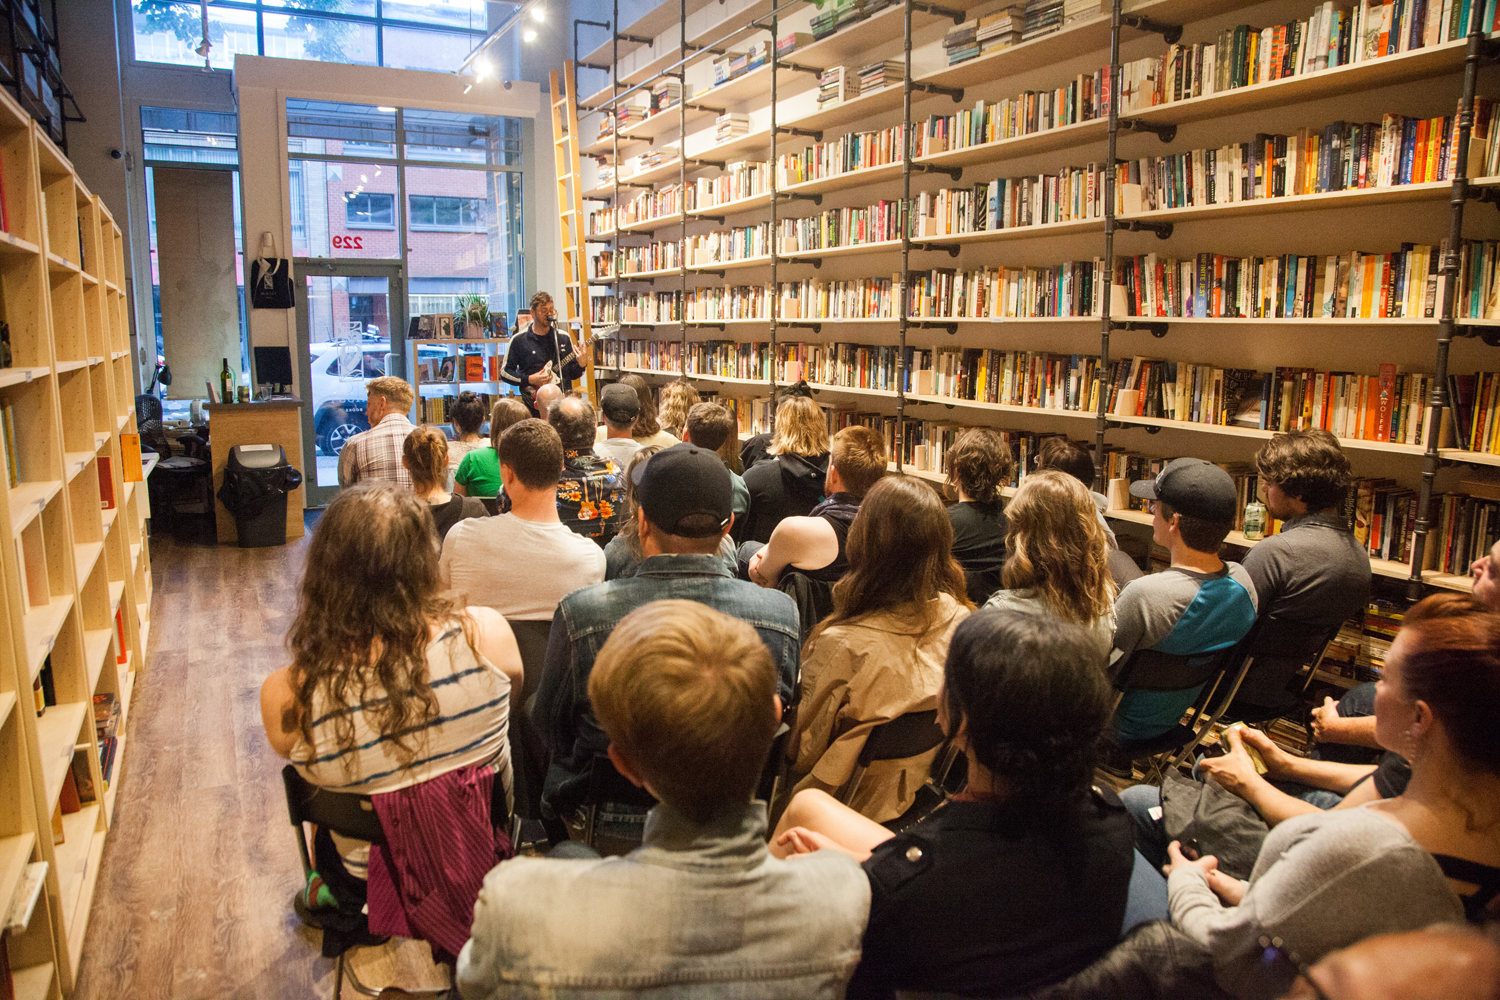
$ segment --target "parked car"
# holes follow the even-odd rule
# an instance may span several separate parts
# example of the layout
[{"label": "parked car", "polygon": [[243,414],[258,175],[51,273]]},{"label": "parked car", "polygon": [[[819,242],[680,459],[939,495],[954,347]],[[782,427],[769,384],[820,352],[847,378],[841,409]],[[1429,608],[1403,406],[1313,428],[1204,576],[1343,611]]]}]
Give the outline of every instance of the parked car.
[{"label": "parked car", "polygon": [[[387,341],[361,343],[341,359],[341,342],[331,342],[309,345],[315,443],[318,454],[336,457],[350,438],[369,428],[364,387],[368,380],[385,375],[390,354]],[[446,356],[444,350],[423,345],[419,348],[421,361]]]}]

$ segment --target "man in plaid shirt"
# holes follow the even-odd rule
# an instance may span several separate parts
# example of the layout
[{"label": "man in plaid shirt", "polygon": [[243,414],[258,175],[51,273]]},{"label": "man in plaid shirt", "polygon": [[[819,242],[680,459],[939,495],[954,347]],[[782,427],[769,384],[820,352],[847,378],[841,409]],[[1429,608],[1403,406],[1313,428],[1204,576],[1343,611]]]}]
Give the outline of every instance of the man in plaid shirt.
[{"label": "man in plaid shirt", "polygon": [[382,376],[367,382],[367,418],[371,428],[349,439],[339,455],[339,483],[342,488],[356,483],[385,481],[411,489],[412,481],[402,462],[403,446],[406,438],[414,428],[407,416],[414,402],[414,390],[405,380],[394,376]]}]

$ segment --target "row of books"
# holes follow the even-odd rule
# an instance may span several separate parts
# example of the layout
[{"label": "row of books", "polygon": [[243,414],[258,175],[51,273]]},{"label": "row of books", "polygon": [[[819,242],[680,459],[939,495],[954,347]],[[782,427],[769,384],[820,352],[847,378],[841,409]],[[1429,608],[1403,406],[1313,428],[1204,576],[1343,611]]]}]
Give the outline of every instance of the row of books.
[{"label": "row of books", "polygon": [[813,143],[797,151],[783,154],[777,159],[777,184],[779,189],[810,181],[846,174],[858,170],[899,162],[901,157],[903,128],[899,124],[884,129],[849,133],[834,139]]},{"label": "row of books", "polygon": [[601,252],[595,258],[595,276],[601,278],[675,269],[681,266],[699,267],[767,256],[770,252],[770,225],[767,221],[744,227],[736,227],[688,237],[685,244],[678,240],[656,241],[641,247],[622,247],[612,252]]},{"label": "row of books", "polygon": [[1212,42],[1169,46],[1164,54],[1121,64],[1121,111],[1126,114],[1146,108],[1358,63],[1450,41],[1467,35],[1468,3],[1449,0],[1406,0],[1383,4],[1359,3],[1347,9],[1328,1],[1313,9],[1308,18],[1260,28],[1243,24],[1221,30]]},{"label": "row of books", "polygon": [[[1404,244],[1401,251],[1383,254],[1351,253],[1316,256],[1236,257],[1205,252],[1188,259],[1155,253],[1116,258],[1112,289],[1112,311],[1131,316],[1201,318],[1348,318],[1352,319],[1429,318],[1440,316],[1446,280],[1440,273],[1440,247]],[[1494,244],[1475,247],[1465,244],[1476,281],[1472,282],[1473,295],[1464,295],[1459,315],[1465,315],[1471,299],[1473,309],[1490,308],[1490,292],[1500,295],[1494,279]]]},{"label": "row of books", "polygon": [[675,184],[641,192],[619,206],[606,206],[590,212],[587,230],[589,236],[608,236],[618,228],[676,214],[682,207],[682,191],[680,185]]},{"label": "row of books", "polygon": [[882,200],[866,207],[848,207],[829,209],[818,214],[802,218],[779,220],[778,227],[780,253],[792,253],[859,245],[900,239],[901,208],[899,201]]},{"label": "row of books", "polygon": [[757,41],[744,51],[737,53],[728,53],[715,59],[712,64],[713,85],[717,86],[753,71],[768,62],[770,58],[770,50],[768,41]]},{"label": "row of books", "polygon": [[920,192],[913,199],[914,236],[941,236],[1092,219],[1103,219],[1104,172],[1093,163],[1086,167],[1065,169],[1057,174],[998,179],[968,188],[945,188],[930,192]]},{"label": "row of books", "polygon": [[506,358],[502,355],[460,354],[458,355],[420,361],[417,367],[418,380],[423,383],[438,382],[482,382],[499,380]]},{"label": "row of books", "polygon": [[843,65],[835,65],[825,69],[818,75],[818,91],[817,100],[820,108],[832,104],[837,104],[858,96],[860,92],[860,80],[858,74]]},{"label": "row of books", "polygon": [[1025,20],[1024,9],[1020,7],[1008,7],[982,17],[964,22],[947,32],[943,44],[948,65],[952,66],[978,56],[1000,50],[1021,42]]},{"label": "row of books", "polygon": [[[445,394],[440,396],[420,396],[420,406],[421,422],[434,425],[451,423],[451,411],[457,400],[457,396]],[[487,413],[502,396],[488,393],[475,393]]]},{"label": "row of books", "polygon": [[1454,422],[1455,446],[1472,451],[1500,455],[1500,372],[1479,372],[1472,375],[1452,374],[1448,375],[1449,401]]},{"label": "row of books", "polygon": [[1101,0],[1027,0],[1024,6],[1024,22],[1022,28],[1022,41],[1028,41],[1052,33],[1077,20],[1099,14],[1105,7]]},{"label": "row of books", "polygon": [[972,108],[945,115],[930,115],[926,121],[917,125],[915,137],[916,156],[925,156],[1033,134],[1108,116],[1109,67],[1102,67],[1091,74],[1078,76],[1061,87],[1039,91],[1027,91],[1015,97],[993,102],[981,100]]},{"label": "row of books", "polygon": [[[1334,122],[1320,131],[1302,129],[1291,135],[1259,134],[1252,141],[1128,161],[1117,168],[1120,196],[1116,209],[1126,215],[1183,207],[1195,207],[1345,190],[1383,188],[1450,179],[1455,163],[1455,115],[1422,120],[1389,113],[1378,123]],[[1471,172],[1480,165],[1484,144],[1471,147]]]},{"label": "row of books", "polygon": [[1452,492],[1434,496],[1429,516],[1437,522],[1435,532],[1429,534],[1424,561],[1431,570],[1457,575],[1467,575],[1473,562],[1488,555],[1500,536],[1500,492],[1493,483],[1484,497]]},{"label": "row of books", "polygon": [[1103,313],[1100,298],[1103,286],[1101,262],[1097,258],[1092,261],[1074,261],[1048,266],[990,267],[964,272],[947,268],[918,273],[909,280],[908,314],[914,318],[1001,318],[1024,319],[1095,316]]},{"label": "row of books", "polygon": [[1397,598],[1374,597],[1363,611],[1344,623],[1336,637],[1329,645],[1319,666],[1320,671],[1358,683],[1379,681],[1383,674],[1383,666],[1391,644],[1401,625],[1408,602]]}]

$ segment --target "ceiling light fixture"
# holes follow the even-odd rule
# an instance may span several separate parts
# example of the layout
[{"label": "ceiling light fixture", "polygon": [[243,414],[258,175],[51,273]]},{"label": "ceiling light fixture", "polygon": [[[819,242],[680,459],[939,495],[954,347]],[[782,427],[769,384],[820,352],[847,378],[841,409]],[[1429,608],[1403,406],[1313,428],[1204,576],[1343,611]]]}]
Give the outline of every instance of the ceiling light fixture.
[{"label": "ceiling light fixture", "polygon": [[397,109],[392,106],[376,106],[376,111],[383,113],[394,113]]},{"label": "ceiling light fixture", "polygon": [[530,12],[533,19],[539,22],[545,22],[545,8],[541,6],[535,6],[531,8]]}]

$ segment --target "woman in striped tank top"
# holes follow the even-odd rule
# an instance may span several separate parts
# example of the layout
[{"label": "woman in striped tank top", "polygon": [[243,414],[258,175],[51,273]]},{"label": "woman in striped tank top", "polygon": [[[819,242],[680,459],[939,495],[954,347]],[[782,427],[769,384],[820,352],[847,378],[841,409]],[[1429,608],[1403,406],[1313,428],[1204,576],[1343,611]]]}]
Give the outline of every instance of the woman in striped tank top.
[{"label": "woman in striped tank top", "polygon": [[[511,802],[511,763],[507,732],[511,691],[522,689],[522,665],[516,641],[504,618],[488,607],[460,608],[442,588],[438,567],[439,551],[429,509],[406,488],[378,485],[344,490],[326,510],[310,540],[295,618],[286,637],[293,663],[274,672],[263,684],[261,702],[264,725],[273,750],[291,761],[309,782],[329,789],[369,794],[396,791],[466,766],[491,766]],[[358,875],[356,844],[339,843],[352,874]]]}]

